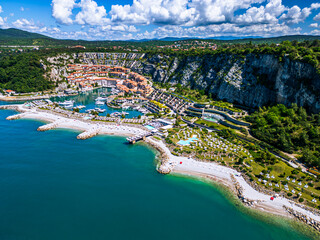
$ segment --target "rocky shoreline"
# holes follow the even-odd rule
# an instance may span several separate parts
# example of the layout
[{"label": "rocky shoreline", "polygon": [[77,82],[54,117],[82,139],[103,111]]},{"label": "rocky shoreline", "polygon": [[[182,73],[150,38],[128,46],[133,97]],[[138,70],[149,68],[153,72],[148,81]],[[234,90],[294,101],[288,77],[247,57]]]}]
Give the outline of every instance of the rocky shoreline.
[{"label": "rocky shoreline", "polygon": [[320,223],[316,221],[315,221],[307,216],[294,210],[291,208],[284,206],[284,209],[292,216],[297,220],[306,224],[312,227],[318,231],[320,232]]}]

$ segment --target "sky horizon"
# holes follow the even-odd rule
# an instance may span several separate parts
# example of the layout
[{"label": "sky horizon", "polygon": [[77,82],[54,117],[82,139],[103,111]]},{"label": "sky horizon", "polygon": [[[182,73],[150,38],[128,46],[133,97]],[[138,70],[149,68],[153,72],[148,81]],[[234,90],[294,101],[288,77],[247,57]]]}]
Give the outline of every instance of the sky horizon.
[{"label": "sky horizon", "polygon": [[107,40],[131,40],[163,38],[168,37],[187,38],[217,38],[226,36],[239,38],[250,37],[273,37],[287,35],[320,35],[320,1],[284,0],[120,0],[116,1],[110,0],[32,0],[25,1],[19,0],[4,1],[0,0],[0,28],[15,28],[41,34],[60,39]]}]

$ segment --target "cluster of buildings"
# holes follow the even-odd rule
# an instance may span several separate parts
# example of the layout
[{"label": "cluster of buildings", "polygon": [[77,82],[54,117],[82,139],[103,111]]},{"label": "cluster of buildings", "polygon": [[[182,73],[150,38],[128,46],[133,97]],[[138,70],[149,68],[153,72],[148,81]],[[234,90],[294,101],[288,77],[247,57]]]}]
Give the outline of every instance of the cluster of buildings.
[{"label": "cluster of buildings", "polygon": [[[154,90],[148,97],[149,100],[152,100],[157,101],[165,105],[173,110],[178,113],[181,114],[189,107],[193,105],[194,104],[180,96],[178,96],[171,93],[168,93],[162,90],[158,89],[154,89]],[[153,111],[149,110],[152,112],[158,112],[158,107],[156,106],[151,106]]]},{"label": "cluster of buildings", "polygon": [[109,87],[113,87],[118,89],[122,92],[127,93],[137,93],[146,96],[152,92],[152,88],[147,79],[143,76],[137,73],[133,72],[128,68],[116,66],[114,67],[106,65],[93,65],[73,64],[69,64],[67,69],[70,74],[67,78],[68,84],[79,87],[83,91],[91,90],[95,86]]},{"label": "cluster of buildings", "polygon": [[174,43],[169,45],[157,46],[157,48],[165,49],[167,48],[171,49],[175,51],[181,50],[183,51],[187,51],[193,49],[204,49],[217,50],[217,46],[215,43],[208,41],[195,40],[191,41],[180,41],[174,42]]},{"label": "cluster of buildings", "polygon": [[140,60],[146,55],[143,53],[121,53],[99,52],[85,52],[83,53],[75,53],[73,57],[80,60],[79,61],[83,64],[92,65],[101,65],[116,66],[120,66],[132,69],[134,68],[136,69],[140,67],[141,67],[141,62]]},{"label": "cluster of buildings", "polygon": [[119,53],[101,52],[86,52],[82,53],[77,53],[77,57],[80,58],[100,59],[113,59],[111,60],[124,59],[132,60],[136,59],[137,60],[141,58],[146,54],[142,53]]}]

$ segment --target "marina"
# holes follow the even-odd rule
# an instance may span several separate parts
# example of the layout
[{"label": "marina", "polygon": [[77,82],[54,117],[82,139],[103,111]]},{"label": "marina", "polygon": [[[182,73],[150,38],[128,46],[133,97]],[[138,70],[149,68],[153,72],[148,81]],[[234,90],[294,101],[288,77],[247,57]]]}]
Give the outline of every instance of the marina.
[{"label": "marina", "polygon": [[74,108],[78,108],[80,113],[85,113],[85,112],[89,113],[93,111],[98,110],[98,116],[105,116],[108,114],[116,113],[118,117],[124,114],[117,114],[117,112],[122,112],[123,109],[127,113],[124,113],[126,118],[136,118],[140,115],[144,115],[146,112],[142,108],[140,112],[140,107],[133,109],[134,108],[117,109],[111,108],[107,106],[106,102],[108,98],[106,95],[112,94],[112,90],[109,88],[100,88],[92,90],[80,94],[76,96],[70,96],[56,97],[49,99],[53,102],[58,102],[63,104],[61,106],[71,110]]}]

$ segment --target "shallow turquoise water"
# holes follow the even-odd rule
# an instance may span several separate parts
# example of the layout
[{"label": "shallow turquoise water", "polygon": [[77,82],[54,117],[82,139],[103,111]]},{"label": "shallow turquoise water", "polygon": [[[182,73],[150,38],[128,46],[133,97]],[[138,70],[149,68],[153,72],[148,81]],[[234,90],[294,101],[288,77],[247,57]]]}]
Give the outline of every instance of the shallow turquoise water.
[{"label": "shallow turquoise water", "polygon": [[10,111],[0,111],[0,239],[30,239],[34,240],[69,239],[83,240],[88,239],[186,239],[243,239],[247,240],[270,239],[288,240],[297,239],[307,239],[287,226],[276,226],[265,223],[242,213],[217,190],[208,184],[187,178],[160,175],[155,170],[155,153],[149,148],[141,144],[126,146],[124,137],[100,136],[84,141],[76,140],[77,132],[62,130],[43,132],[35,131],[42,123],[29,120],[5,121],[5,117],[14,113]]}]

